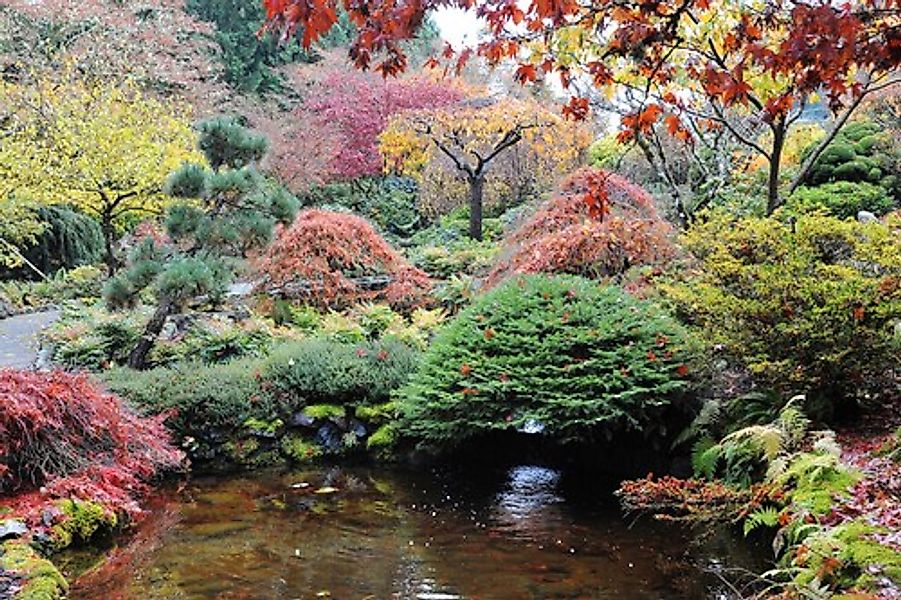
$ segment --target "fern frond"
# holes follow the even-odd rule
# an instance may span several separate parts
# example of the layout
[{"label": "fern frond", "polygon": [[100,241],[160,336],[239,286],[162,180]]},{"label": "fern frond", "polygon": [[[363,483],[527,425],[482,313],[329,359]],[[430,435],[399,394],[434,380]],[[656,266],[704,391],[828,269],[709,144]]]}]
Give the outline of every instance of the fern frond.
[{"label": "fern frond", "polygon": [[710,438],[703,438],[695,443],[692,453],[692,465],[695,476],[707,479],[713,479],[716,474],[720,461],[723,456],[723,449],[720,444],[716,444],[714,440]]},{"label": "fern frond", "polygon": [[771,528],[776,527],[779,523],[779,512],[773,507],[765,507],[752,512],[746,519],[743,526],[743,532],[746,537],[753,531],[759,528],[764,527]]}]

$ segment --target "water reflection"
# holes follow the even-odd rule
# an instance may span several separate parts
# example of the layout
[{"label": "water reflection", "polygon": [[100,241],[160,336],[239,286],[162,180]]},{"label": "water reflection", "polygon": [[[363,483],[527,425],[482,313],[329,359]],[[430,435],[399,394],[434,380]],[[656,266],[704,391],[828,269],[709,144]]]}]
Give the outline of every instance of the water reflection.
[{"label": "water reflection", "polygon": [[630,530],[617,512],[589,502],[590,510],[572,503],[561,490],[561,472],[543,466],[523,465],[481,481],[462,475],[392,472],[357,469],[329,469],[282,474],[264,473],[225,479],[199,479],[159,497],[150,516],[132,536],[111,552],[112,561],[78,579],[73,591],[73,599],[302,599],[306,598],[452,600],[467,598],[487,600],[591,598],[604,599],[699,599],[711,596],[699,572],[686,560],[687,543],[678,529],[646,520]]}]

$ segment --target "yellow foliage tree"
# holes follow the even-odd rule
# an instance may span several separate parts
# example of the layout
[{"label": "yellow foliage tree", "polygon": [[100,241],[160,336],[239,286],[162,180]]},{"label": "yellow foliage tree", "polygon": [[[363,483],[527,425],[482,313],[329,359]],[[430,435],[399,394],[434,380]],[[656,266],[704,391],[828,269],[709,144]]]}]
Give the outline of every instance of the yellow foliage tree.
[{"label": "yellow foliage tree", "polygon": [[483,205],[503,209],[550,190],[559,178],[581,164],[592,137],[582,126],[564,119],[535,102],[506,99],[498,101],[480,99],[441,109],[405,112],[395,117],[380,137],[380,150],[385,160],[387,170],[415,177],[420,182],[420,210],[431,216],[445,213],[468,201],[470,210],[470,236],[480,240]]},{"label": "yellow foliage tree", "polygon": [[161,192],[167,175],[185,162],[203,163],[203,156],[196,151],[196,137],[191,128],[188,110],[184,106],[165,102],[145,95],[132,83],[115,84],[88,81],[67,74],[59,81],[46,78],[20,83],[0,84],[0,136],[3,140],[0,156],[0,199],[9,199],[13,194],[33,204],[68,203],[96,218],[102,226],[106,242],[106,262],[111,272],[115,270],[114,241],[125,225],[144,215],[159,213],[169,198]]}]

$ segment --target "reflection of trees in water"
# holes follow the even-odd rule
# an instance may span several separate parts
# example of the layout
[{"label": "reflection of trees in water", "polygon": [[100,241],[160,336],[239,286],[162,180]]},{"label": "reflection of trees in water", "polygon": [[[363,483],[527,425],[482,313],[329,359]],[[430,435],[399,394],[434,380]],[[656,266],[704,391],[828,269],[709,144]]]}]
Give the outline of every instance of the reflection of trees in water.
[{"label": "reflection of trees in water", "polygon": [[[158,507],[152,508],[137,527],[134,533],[123,545],[114,547],[101,566],[80,576],[72,587],[71,598],[103,598],[109,600],[115,600],[126,597],[122,591],[128,589],[136,574],[152,562],[153,555],[164,546],[169,535],[177,529],[182,519],[182,514],[177,505],[162,504]],[[168,596],[173,599],[178,596]]]}]

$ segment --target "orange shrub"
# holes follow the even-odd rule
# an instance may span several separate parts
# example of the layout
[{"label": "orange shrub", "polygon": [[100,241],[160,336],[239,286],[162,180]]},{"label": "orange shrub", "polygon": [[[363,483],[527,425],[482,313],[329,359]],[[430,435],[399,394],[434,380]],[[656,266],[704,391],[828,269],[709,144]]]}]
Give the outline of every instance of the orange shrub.
[{"label": "orange shrub", "polygon": [[422,304],[431,287],[431,281],[425,273],[411,265],[385,241],[365,219],[354,215],[315,209],[300,212],[291,226],[281,231],[276,239],[267,249],[259,261],[259,271],[264,277],[263,288],[272,293],[303,300],[324,308],[338,308],[364,300],[384,301],[399,309],[406,309]]},{"label": "orange shrub", "polygon": [[650,195],[639,186],[616,174],[593,168],[582,168],[566,179],[557,195],[546,203],[506,239],[499,259],[488,278],[488,284],[492,286],[511,275],[529,273],[569,273],[594,278],[603,278],[621,275],[633,266],[664,263],[675,255],[672,228],[659,214]]}]

